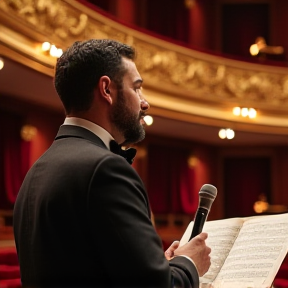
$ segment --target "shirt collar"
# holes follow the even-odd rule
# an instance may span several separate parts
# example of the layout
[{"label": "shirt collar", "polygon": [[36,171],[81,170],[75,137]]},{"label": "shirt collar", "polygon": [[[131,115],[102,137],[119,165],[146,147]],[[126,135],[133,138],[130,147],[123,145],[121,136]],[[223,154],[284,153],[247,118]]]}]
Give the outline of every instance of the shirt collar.
[{"label": "shirt collar", "polygon": [[82,127],[90,131],[99,137],[104,143],[108,149],[110,149],[110,145],[109,144],[111,140],[114,140],[110,133],[100,126],[92,122],[82,118],[74,117],[66,117],[64,122],[63,125],[72,125]]}]

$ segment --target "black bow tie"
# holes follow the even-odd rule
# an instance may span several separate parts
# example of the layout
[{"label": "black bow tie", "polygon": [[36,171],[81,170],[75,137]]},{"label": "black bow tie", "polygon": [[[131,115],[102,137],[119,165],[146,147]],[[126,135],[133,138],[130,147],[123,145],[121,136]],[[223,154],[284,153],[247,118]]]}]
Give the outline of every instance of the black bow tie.
[{"label": "black bow tie", "polygon": [[137,151],[135,148],[129,148],[125,150],[124,151],[121,147],[116,141],[112,140],[110,142],[110,150],[114,153],[119,155],[125,158],[129,164],[132,164]]}]

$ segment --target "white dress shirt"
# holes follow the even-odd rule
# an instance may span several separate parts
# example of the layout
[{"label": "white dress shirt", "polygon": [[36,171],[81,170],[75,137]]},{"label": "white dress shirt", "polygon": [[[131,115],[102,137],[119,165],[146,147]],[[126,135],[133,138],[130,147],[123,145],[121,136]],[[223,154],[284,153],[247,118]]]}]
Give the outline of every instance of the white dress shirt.
[{"label": "white dress shirt", "polygon": [[99,137],[104,143],[109,150],[110,150],[110,141],[114,139],[110,133],[100,126],[92,122],[85,119],[74,117],[66,117],[65,121],[64,121],[63,125],[72,125],[82,127],[90,131]]}]

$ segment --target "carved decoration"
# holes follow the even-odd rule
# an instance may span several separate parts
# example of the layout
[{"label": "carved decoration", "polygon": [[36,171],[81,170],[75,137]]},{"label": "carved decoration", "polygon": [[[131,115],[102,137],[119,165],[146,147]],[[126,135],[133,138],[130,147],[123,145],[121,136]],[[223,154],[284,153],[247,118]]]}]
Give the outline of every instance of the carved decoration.
[{"label": "carved decoration", "polygon": [[[24,22],[51,39],[59,39],[68,46],[76,40],[81,40],[91,38],[111,38],[135,46],[138,55],[137,65],[140,72],[149,86],[165,93],[168,87],[177,97],[183,97],[205,101],[243,103],[249,103],[256,108],[261,106],[281,110],[287,109],[288,103],[288,69],[282,68],[277,72],[276,68],[272,71],[252,65],[222,58],[220,63],[219,58],[208,56],[197,57],[198,53],[189,52],[179,49],[175,49],[175,45],[167,45],[167,42],[157,40],[146,36],[139,32],[129,29],[99,15],[93,11],[87,11],[87,7],[82,6],[71,0],[58,1],[54,0],[1,0],[0,9],[14,17],[19,18]],[[182,91],[179,95],[174,91]]]},{"label": "carved decoration", "polygon": [[225,59],[223,59],[223,64],[214,63],[191,57],[172,51],[162,48],[155,48],[148,44],[135,42],[136,48],[140,56],[137,61],[138,67],[142,74],[156,82],[161,83],[162,87],[166,83],[188,91],[192,97],[213,100],[232,100],[238,102],[254,102],[257,107],[260,103],[264,103],[279,107],[288,106],[288,69],[286,74],[271,73],[246,69],[237,68],[225,65]]},{"label": "carved decoration", "polygon": [[62,1],[54,0],[5,0],[0,2],[0,8],[4,10],[8,13],[16,14],[19,17],[26,22],[35,27],[35,29],[43,32],[51,37],[56,36],[63,40],[67,39],[69,36],[78,37],[83,35],[88,22],[88,16],[83,13],[72,13]]}]

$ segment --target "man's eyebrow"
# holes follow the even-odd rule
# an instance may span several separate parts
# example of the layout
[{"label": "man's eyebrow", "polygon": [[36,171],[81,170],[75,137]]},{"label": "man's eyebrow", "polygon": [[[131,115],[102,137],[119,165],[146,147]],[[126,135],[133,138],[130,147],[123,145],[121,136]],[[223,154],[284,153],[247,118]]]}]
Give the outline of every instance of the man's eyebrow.
[{"label": "man's eyebrow", "polygon": [[143,80],[142,79],[138,79],[132,83],[135,85],[136,84],[142,84],[143,82]]}]

